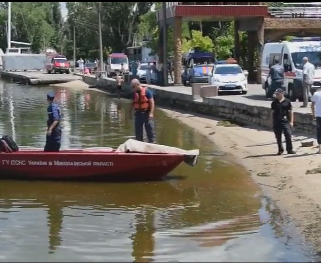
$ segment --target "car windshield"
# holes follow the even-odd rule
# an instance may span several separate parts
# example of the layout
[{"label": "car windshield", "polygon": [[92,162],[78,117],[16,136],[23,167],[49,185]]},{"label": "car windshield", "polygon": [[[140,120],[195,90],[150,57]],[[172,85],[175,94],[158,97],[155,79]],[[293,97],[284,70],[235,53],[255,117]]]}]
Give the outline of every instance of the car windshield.
[{"label": "car windshield", "polygon": [[222,74],[220,75],[229,74],[238,74],[242,73],[242,69],[240,67],[232,66],[225,66],[221,67],[217,67],[215,70],[214,74]]},{"label": "car windshield", "polygon": [[67,63],[67,59],[61,58],[56,58],[55,57],[54,62],[61,63]]},{"label": "car windshield", "polygon": [[197,58],[193,58],[194,65],[212,64],[215,63],[214,57],[201,57]]},{"label": "car windshield", "polygon": [[303,69],[303,58],[306,57],[308,58],[310,63],[314,64],[316,68],[321,68],[321,52],[314,51],[312,52],[295,52],[291,54],[293,63],[297,69]]},{"label": "car windshield", "polygon": [[145,70],[149,69],[149,66],[147,65],[141,65],[139,69],[140,70]]},{"label": "car windshield", "polygon": [[128,59],[126,58],[111,58],[110,60],[111,62],[109,63],[114,64],[128,64]]}]

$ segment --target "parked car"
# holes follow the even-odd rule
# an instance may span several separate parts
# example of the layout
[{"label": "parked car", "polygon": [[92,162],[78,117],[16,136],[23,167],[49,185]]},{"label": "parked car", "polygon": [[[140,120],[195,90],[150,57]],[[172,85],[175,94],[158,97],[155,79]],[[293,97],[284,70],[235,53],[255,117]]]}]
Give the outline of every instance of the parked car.
[{"label": "parked car", "polygon": [[242,94],[247,94],[248,89],[247,84],[248,86],[247,75],[247,71],[243,71],[241,67],[237,64],[216,64],[213,68],[211,73],[209,77],[209,83],[210,85],[214,85],[219,87],[219,92],[238,92]]},{"label": "parked car", "polygon": [[93,62],[89,62],[85,64],[85,68],[87,68],[90,74],[93,74],[95,72],[96,64]]},{"label": "parked car", "polygon": [[56,55],[52,56],[49,56],[47,57],[46,70],[48,74],[53,73],[59,73],[63,74],[64,73],[69,74],[70,72],[70,65],[66,57],[62,55]]},{"label": "parked car", "polygon": [[141,83],[146,83],[146,76],[148,69],[150,72],[151,68],[150,65],[147,64],[149,63],[142,63],[138,69],[137,72],[137,74]]}]

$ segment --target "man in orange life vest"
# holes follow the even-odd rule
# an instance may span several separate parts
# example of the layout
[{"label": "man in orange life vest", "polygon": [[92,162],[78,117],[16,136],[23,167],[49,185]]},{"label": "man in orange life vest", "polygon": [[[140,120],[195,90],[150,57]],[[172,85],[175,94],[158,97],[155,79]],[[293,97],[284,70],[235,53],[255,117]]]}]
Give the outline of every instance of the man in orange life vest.
[{"label": "man in orange life vest", "polygon": [[155,143],[154,122],[154,117],[153,115],[155,106],[152,92],[145,87],[142,87],[138,79],[134,79],[130,82],[133,89],[133,100],[130,115],[131,117],[134,110],[135,114],[135,136],[137,141],[143,141],[143,126],[145,126],[145,129],[149,144],[150,143]]}]

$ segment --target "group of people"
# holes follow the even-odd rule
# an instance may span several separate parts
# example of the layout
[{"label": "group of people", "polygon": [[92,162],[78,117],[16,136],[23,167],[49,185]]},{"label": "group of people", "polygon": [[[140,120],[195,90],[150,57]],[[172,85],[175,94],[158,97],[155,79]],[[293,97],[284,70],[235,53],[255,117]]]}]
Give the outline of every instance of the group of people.
[{"label": "group of people", "polygon": [[[154,61],[155,62],[147,62],[148,70],[146,70],[146,82],[147,84],[151,84],[162,85],[164,80],[163,79],[163,73],[164,65],[159,60],[158,62]],[[140,67],[141,64],[139,60],[135,61],[134,60],[131,64],[130,69],[133,75],[136,76]],[[171,80],[172,82],[173,80],[173,64],[171,60],[168,60],[166,64],[168,74]]]},{"label": "group of people", "polygon": [[[295,154],[292,142],[292,130],[294,122],[294,118],[293,107],[291,101],[285,97],[284,76],[284,68],[280,65],[278,60],[275,60],[275,64],[270,69],[268,77],[271,77],[271,85],[275,95],[275,98],[271,104],[271,111],[272,125],[278,146],[278,150],[277,154],[280,155],[285,151],[282,144],[282,134],[284,134],[286,145],[286,150],[288,154]],[[311,97],[311,90],[315,75],[315,66],[309,62],[308,57],[303,57],[303,76],[302,80],[303,104],[301,107],[304,108],[308,106],[309,99],[311,99],[311,110],[313,117],[316,121],[317,133],[318,153],[321,154],[321,88],[317,89]]]},{"label": "group of people", "polygon": [[[85,72],[85,64],[90,62],[87,60],[84,61],[81,57],[77,62],[79,68],[80,74],[84,74]],[[97,70],[99,61],[97,60],[99,59],[95,59],[94,62],[95,66],[95,70]]]},{"label": "group of people", "polygon": [[[145,127],[147,138],[149,143],[155,143],[154,118],[154,114],[155,104],[152,92],[147,88],[142,86],[138,79],[134,79],[130,82],[133,90],[132,97],[132,105],[130,109],[130,116],[134,115],[135,119],[134,123],[135,127],[135,136],[137,141],[143,141],[143,131]],[[46,143],[44,149],[45,152],[56,152],[60,150],[62,133],[60,124],[61,118],[60,110],[58,105],[54,102],[55,94],[51,92],[47,94],[48,109],[47,110],[48,117],[47,124],[47,128]]]},{"label": "group of people", "polygon": [[[291,101],[285,97],[284,80],[284,69],[276,59],[275,64],[270,69],[269,76],[272,80],[271,84],[274,89],[275,97],[271,104],[271,113],[272,125],[278,147],[278,155],[283,154],[284,150],[282,143],[282,134],[284,134],[286,142],[286,150],[288,154],[295,154],[292,142],[292,130],[294,122],[294,118],[293,107]],[[137,141],[143,141],[143,131],[145,127],[147,138],[149,143],[155,143],[154,118],[154,114],[155,104],[152,92],[146,87],[142,86],[138,79],[132,79],[131,84],[133,90],[132,101],[132,106],[130,109],[130,117],[134,112],[135,120],[135,136]],[[309,62],[307,56],[303,60],[303,93],[304,101],[302,107],[307,107],[309,98],[311,98],[311,110],[317,126],[317,141],[319,145],[318,153],[321,153],[321,88],[316,91],[311,97],[311,88],[313,83],[315,71],[314,65]],[[48,105],[47,137],[44,151],[59,151],[61,142],[60,113],[58,105],[54,101],[54,93],[47,94]],[[116,78],[119,99],[124,79],[119,74]]]}]

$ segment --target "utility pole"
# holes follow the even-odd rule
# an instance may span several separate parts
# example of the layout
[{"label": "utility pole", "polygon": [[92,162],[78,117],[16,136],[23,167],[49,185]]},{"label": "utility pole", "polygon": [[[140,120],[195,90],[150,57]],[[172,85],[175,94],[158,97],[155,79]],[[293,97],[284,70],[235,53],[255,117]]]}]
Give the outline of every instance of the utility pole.
[{"label": "utility pole", "polygon": [[105,71],[104,68],[103,50],[102,35],[102,30],[101,13],[101,2],[98,2],[97,8],[98,10],[98,19],[99,35],[99,47],[100,63],[100,71]]},{"label": "utility pole", "polygon": [[164,86],[168,86],[168,75],[167,58],[167,29],[166,12],[166,2],[163,2],[162,5],[163,24],[163,73],[164,83],[163,81]]},{"label": "utility pole", "polygon": [[8,25],[7,34],[7,48],[11,48],[11,4],[13,3],[9,2],[8,3],[8,21],[7,25],[8,23],[7,27]]},{"label": "utility pole", "polygon": [[74,71],[75,73],[76,63],[76,28],[74,24],[73,29],[73,57],[74,67]]}]

